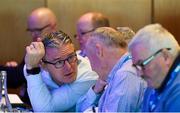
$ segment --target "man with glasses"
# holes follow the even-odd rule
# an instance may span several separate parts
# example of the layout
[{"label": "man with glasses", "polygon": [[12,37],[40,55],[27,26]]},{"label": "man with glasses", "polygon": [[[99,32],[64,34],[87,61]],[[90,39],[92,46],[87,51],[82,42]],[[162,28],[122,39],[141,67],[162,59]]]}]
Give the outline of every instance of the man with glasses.
[{"label": "man with glasses", "polygon": [[[127,44],[124,37],[127,36],[121,32],[115,30],[115,29],[108,27],[101,27],[99,28],[98,28],[93,32],[87,35],[88,36],[89,36],[88,40],[86,44],[86,52],[87,56],[90,61],[93,70],[96,71],[99,77],[95,85],[89,89],[89,90],[86,95],[85,95],[81,98],[80,99],[77,104],[77,111],[80,112],[87,110],[86,111],[90,110],[95,111],[95,106],[97,110],[97,106],[98,108],[98,112],[136,112],[140,110],[141,103],[143,98],[144,91],[146,87],[146,83],[139,76],[138,78],[136,70],[132,65],[132,60],[130,55],[128,54],[127,49]],[[127,32],[122,32],[125,33],[129,33]]]},{"label": "man with glasses", "polygon": [[[75,112],[75,106],[76,102],[82,95],[86,93],[89,88],[94,84],[97,78],[97,73],[93,72],[89,63],[88,60],[76,54],[74,46],[69,36],[61,31],[55,31],[57,32],[52,32],[44,37],[42,41],[37,42],[33,42],[28,46],[26,48],[26,52],[25,61],[26,65],[24,69],[25,76],[28,84],[28,92],[31,102],[34,111],[43,112],[57,112],[68,111]],[[42,40],[39,37],[38,40]],[[41,70],[40,68],[41,65]]]},{"label": "man with glasses", "polygon": [[77,35],[75,35],[75,37],[78,41],[80,45],[80,51],[78,51],[78,54],[84,57],[86,57],[85,50],[84,52],[86,41],[87,41],[87,37],[84,36],[84,35],[89,33],[95,30],[96,28],[101,27],[109,27],[110,25],[109,26],[109,21],[107,17],[106,18],[103,14],[96,12],[90,12],[88,13],[83,14],[79,19],[78,19],[76,27],[77,29]]},{"label": "man with glasses", "polygon": [[124,38],[127,43],[128,45],[129,43],[132,39],[135,34],[135,33],[131,28],[127,27],[116,27],[116,30],[122,33]]},{"label": "man with glasses", "polygon": [[52,11],[50,9],[42,7],[43,8],[38,8],[32,11],[29,17],[28,18],[28,22],[27,20],[28,26],[27,31],[29,32],[32,38],[32,41],[37,41],[38,36],[39,37],[42,37],[44,34],[49,33],[56,30],[57,28],[57,21],[56,17]]},{"label": "man with glasses", "polygon": [[144,99],[143,105],[143,109],[142,110],[146,112],[175,112],[180,111],[180,106],[179,108],[180,102],[180,53],[179,55],[180,50],[178,42],[175,39],[173,35],[160,25],[158,24],[151,24],[153,25],[148,25],[138,31],[134,38],[132,40],[129,45],[129,49],[132,55],[133,62],[133,66],[138,70],[138,72],[141,76],[143,78],[147,81],[149,88],[146,92]]}]

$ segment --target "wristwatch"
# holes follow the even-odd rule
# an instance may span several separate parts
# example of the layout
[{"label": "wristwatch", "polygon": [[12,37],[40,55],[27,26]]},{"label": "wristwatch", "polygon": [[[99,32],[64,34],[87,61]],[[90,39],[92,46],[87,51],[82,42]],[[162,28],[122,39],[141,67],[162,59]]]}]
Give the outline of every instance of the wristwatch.
[{"label": "wristwatch", "polygon": [[40,72],[40,67],[36,67],[31,69],[26,69],[27,73],[33,75],[41,73]]}]

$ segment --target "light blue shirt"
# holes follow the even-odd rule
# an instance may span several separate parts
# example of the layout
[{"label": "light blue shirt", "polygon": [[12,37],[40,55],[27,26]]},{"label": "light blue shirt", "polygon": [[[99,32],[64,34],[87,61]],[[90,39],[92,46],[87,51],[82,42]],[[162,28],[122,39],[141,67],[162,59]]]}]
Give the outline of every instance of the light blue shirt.
[{"label": "light blue shirt", "polygon": [[47,71],[43,70],[41,70],[41,73],[36,75],[31,75],[27,76],[26,67],[24,67],[24,74],[27,81],[28,90],[28,94],[30,98],[31,103],[34,111],[39,112],[50,112],[71,111],[75,111],[75,106],[76,102],[79,98],[80,97],[86,93],[90,87],[94,84],[98,77],[96,73],[92,71],[91,67],[88,60],[78,55],[78,60],[79,60],[77,77],[76,81],[72,82],[74,83],[64,84],[60,86],[55,83],[51,78],[51,77]]},{"label": "light blue shirt", "polygon": [[128,53],[124,54],[126,55],[123,55],[114,67],[108,76],[108,78],[107,80],[108,84],[102,94],[97,94],[90,88],[86,95],[85,95],[81,98],[79,100],[77,104],[76,110],[80,112],[85,111],[88,107],[88,109],[92,107],[90,106],[97,106],[98,103],[98,111],[101,112],[128,112],[139,111],[141,107],[142,99],[143,101],[144,89],[145,91],[147,85],[146,82],[139,77],[138,78],[137,73],[134,67],[132,67],[132,61],[129,57]]}]

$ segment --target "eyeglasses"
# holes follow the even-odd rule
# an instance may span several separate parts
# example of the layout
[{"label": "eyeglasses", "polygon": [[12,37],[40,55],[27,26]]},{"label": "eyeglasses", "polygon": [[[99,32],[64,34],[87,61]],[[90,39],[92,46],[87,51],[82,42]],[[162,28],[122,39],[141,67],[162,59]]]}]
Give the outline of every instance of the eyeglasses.
[{"label": "eyeglasses", "polygon": [[[133,65],[136,69],[140,71],[146,69],[144,67],[152,61],[155,57],[156,56],[161,52],[162,52],[163,49],[161,49],[159,50],[149,57],[142,61],[140,61],[136,64],[133,64]],[[164,49],[171,50],[171,48],[170,48],[166,48]]]},{"label": "eyeglasses", "polygon": [[53,63],[53,62],[46,61],[45,59],[41,60],[45,63],[54,65],[57,69],[60,68],[62,68],[64,65],[66,60],[67,61],[69,62],[67,63],[72,63],[76,61],[77,60],[77,56],[76,53],[74,53],[70,55],[65,59],[63,60],[58,60],[58,61]]},{"label": "eyeglasses", "polygon": [[26,31],[31,32],[41,32],[46,28],[50,26],[50,24],[49,24],[45,26],[40,28],[32,28],[34,29],[27,28]]},{"label": "eyeglasses", "polygon": [[[96,29],[93,29],[85,32],[81,32],[80,35],[82,36],[86,34],[94,31]],[[74,38],[77,38],[78,35],[76,34],[75,33]]]}]

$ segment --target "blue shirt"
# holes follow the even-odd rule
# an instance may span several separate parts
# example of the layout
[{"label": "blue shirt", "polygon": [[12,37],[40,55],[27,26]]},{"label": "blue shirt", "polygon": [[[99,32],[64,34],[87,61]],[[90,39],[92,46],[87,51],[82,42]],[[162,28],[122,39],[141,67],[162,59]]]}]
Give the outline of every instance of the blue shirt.
[{"label": "blue shirt", "polygon": [[78,55],[78,60],[80,61],[78,65],[78,69],[77,78],[73,83],[65,84],[64,84],[60,86],[55,83],[47,71],[42,70],[40,74],[35,75],[31,75],[27,76],[26,67],[24,67],[24,71],[25,77],[27,80],[28,94],[30,98],[31,103],[34,111],[39,112],[50,112],[71,111],[75,111],[75,106],[76,102],[79,98],[80,97],[87,92],[89,88],[93,85],[98,77],[96,73],[91,70],[91,67],[88,60]]},{"label": "blue shirt", "polygon": [[105,90],[102,94],[96,94],[92,89],[91,87],[88,92],[88,93],[81,98],[80,99],[77,104],[76,110],[81,112],[86,110],[87,109],[97,105],[98,103],[98,111],[101,112],[124,112],[139,111],[140,109],[143,97],[144,91],[147,85],[146,86],[146,82],[139,77],[138,78],[137,73],[134,67],[132,67],[132,60],[127,58],[129,57],[129,54],[127,52],[125,55],[123,55],[114,67],[108,76],[107,83],[108,81],[108,85],[107,85]]},{"label": "blue shirt", "polygon": [[147,89],[145,94],[143,104],[142,111],[147,112],[180,112],[180,65],[179,60],[180,62],[180,56],[178,55],[175,62],[174,61],[172,68],[171,66],[172,72],[168,73],[166,77],[169,76],[169,79],[165,84],[161,84],[165,86],[164,87],[161,92],[156,93],[157,90],[150,88]]}]

